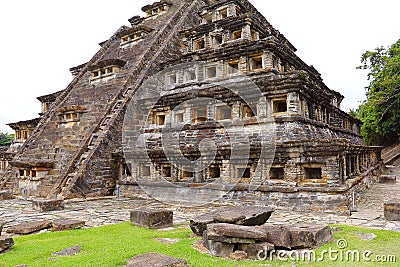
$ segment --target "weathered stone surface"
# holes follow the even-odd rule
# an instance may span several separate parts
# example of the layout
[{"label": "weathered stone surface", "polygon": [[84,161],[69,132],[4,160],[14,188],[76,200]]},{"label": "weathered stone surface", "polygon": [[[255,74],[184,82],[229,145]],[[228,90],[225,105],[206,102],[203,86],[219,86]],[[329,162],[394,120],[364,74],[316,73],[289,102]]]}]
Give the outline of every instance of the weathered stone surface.
[{"label": "weathered stone surface", "polygon": [[175,258],[165,255],[153,253],[148,253],[146,254],[138,255],[128,260],[128,264],[122,267],[185,267],[187,266],[187,262],[183,259],[179,259]]},{"label": "weathered stone surface", "polygon": [[396,183],[397,181],[397,176],[395,175],[380,175],[379,179],[379,183]]},{"label": "weathered stone surface", "polygon": [[213,240],[213,237],[217,237],[221,236],[242,239],[248,239],[260,241],[265,241],[266,237],[266,232],[261,229],[254,226],[247,226],[237,225],[222,223],[218,223],[216,224],[211,224],[207,225],[207,239]]},{"label": "weathered stone surface", "polygon": [[261,226],[261,227],[265,232],[266,237],[265,241],[272,244],[276,247],[291,249],[291,238],[290,233],[288,228],[284,226],[267,225],[265,226]]},{"label": "weathered stone surface", "polygon": [[54,220],[52,224],[53,226],[52,230],[55,231],[63,231],[73,229],[77,229],[81,228],[85,225],[85,221],[78,220],[64,219],[57,219],[59,220]]},{"label": "weathered stone surface", "polygon": [[52,253],[53,256],[72,256],[80,253],[81,249],[81,246],[76,246],[72,247],[65,249],[61,251]]},{"label": "weathered stone surface", "polygon": [[237,251],[233,251],[235,252],[229,254],[229,258],[233,260],[243,260],[247,258],[248,258],[248,254],[244,251],[238,250]]},{"label": "weathered stone surface", "polygon": [[211,255],[221,257],[229,257],[230,254],[234,252],[235,244],[232,244],[214,241],[207,240],[203,240],[203,245],[209,250]]},{"label": "weathered stone surface", "polygon": [[1,237],[2,229],[3,229],[4,223],[0,221],[0,235]]},{"label": "weathered stone surface", "polygon": [[7,200],[14,199],[14,196],[11,192],[7,191],[0,191],[0,200]]},{"label": "weathered stone surface", "polygon": [[390,201],[389,201],[384,204],[384,216],[386,220],[391,221],[400,221],[400,199],[394,199]]},{"label": "weathered stone surface", "polygon": [[217,211],[199,216],[194,218],[190,220],[190,226],[193,232],[202,237],[203,232],[207,229],[207,224],[216,223],[216,222],[250,226],[262,225],[266,223],[271,216],[274,210],[268,207],[246,207],[242,206],[244,207],[226,208],[218,209]]},{"label": "weathered stone surface", "polygon": [[11,233],[24,235],[32,233],[45,229],[51,228],[53,222],[46,220],[45,221],[29,222],[16,225],[12,226],[11,227],[7,229],[7,233]]},{"label": "weathered stone surface", "polygon": [[274,250],[274,245],[266,242],[259,242],[261,243],[249,244],[240,244],[238,247],[239,250],[246,252],[249,258],[253,259],[257,259],[258,254],[259,255],[264,256],[266,252],[267,253],[273,250]]},{"label": "weathered stone surface", "polygon": [[14,245],[14,240],[10,237],[0,237],[0,253],[1,253],[10,248]]},{"label": "weathered stone surface", "polygon": [[162,210],[156,210],[148,209],[144,208],[144,209],[135,210],[131,211],[130,215],[130,219],[132,223],[132,224],[143,227],[153,229],[158,229],[165,228],[173,226],[173,213],[172,211]]},{"label": "weathered stone surface", "polygon": [[36,210],[43,212],[48,211],[62,210],[64,209],[64,205],[63,200],[51,199],[50,200],[46,199],[39,199],[37,200],[33,200],[32,203],[32,207],[35,211]]}]

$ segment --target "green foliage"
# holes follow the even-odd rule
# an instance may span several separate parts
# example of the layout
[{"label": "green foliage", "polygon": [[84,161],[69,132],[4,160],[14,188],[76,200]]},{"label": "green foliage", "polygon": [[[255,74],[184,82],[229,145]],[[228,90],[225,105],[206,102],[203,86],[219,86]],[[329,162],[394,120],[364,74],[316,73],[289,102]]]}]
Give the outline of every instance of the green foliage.
[{"label": "green foliage", "polygon": [[14,134],[0,133],[0,146],[10,146],[10,145],[12,141],[13,139],[14,141]]},{"label": "green foliage", "polygon": [[368,77],[370,84],[367,88],[367,100],[361,105],[357,111],[357,117],[363,121],[362,133],[366,142],[371,145],[390,145],[400,141],[400,51],[400,39],[388,49],[382,47],[374,49],[375,51],[368,51],[362,55],[361,61],[363,65],[358,68],[363,69],[369,69]]},{"label": "green foliage", "polygon": [[[399,261],[400,251],[400,233],[378,230],[371,230],[347,226],[340,226],[341,231],[334,232],[334,240],[316,250],[318,258],[322,255],[324,250],[339,250],[335,240],[345,239],[349,246],[342,252],[358,250],[361,254],[365,251],[373,252],[371,256],[372,262],[366,262],[362,257],[360,262],[349,262],[344,259],[330,259],[327,253],[321,262],[310,262],[286,260],[262,261],[236,261],[213,257],[203,254],[192,248],[193,242],[202,238],[192,238],[192,233],[186,225],[167,231],[150,230],[132,226],[128,221],[120,224],[88,229],[59,232],[52,232],[26,236],[14,237],[15,243],[10,252],[0,255],[0,267],[6,267],[24,264],[31,267],[53,266],[74,267],[116,267],[126,264],[126,260],[136,255],[151,252],[165,254],[173,257],[186,259],[190,267],[216,267],[253,266],[290,267],[294,265],[301,267],[312,266],[316,267],[343,266],[399,266],[389,262],[385,264],[374,261],[376,255],[395,255]],[[51,252],[56,252],[79,244],[83,248],[78,255],[63,257],[52,256]],[[177,244],[162,244],[153,238],[174,238],[181,239]],[[362,240],[362,234],[373,233],[378,237],[370,241]]]}]

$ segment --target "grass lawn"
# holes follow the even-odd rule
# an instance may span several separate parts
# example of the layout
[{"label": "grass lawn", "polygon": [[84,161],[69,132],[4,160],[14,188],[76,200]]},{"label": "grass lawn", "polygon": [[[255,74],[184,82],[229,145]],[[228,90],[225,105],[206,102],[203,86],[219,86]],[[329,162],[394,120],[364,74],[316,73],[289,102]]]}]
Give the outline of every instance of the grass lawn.
[{"label": "grass lawn", "polygon": [[[29,267],[57,266],[68,267],[90,266],[91,267],[104,266],[108,267],[125,265],[127,259],[136,255],[149,252],[156,252],[187,260],[189,266],[193,267],[226,266],[292,266],[293,261],[286,262],[282,261],[231,261],[202,254],[191,247],[195,239],[190,237],[192,232],[186,226],[167,231],[158,231],[145,229],[132,226],[129,222],[115,225],[89,229],[60,232],[52,232],[14,238],[15,244],[10,252],[0,255],[0,266],[8,267],[25,263]],[[364,251],[368,250],[372,252],[371,259],[375,260],[375,255],[395,255],[400,262],[400,233],[384,231],[371,230],[345,226],[339,226],[342,230],[334,234],[335,239],[346,239],[348,243],[346,250],[360,250],[361,258]],[[358,263],[343,261],[330,262],[328,254],[323,262],[296,262],[295,266],[400,266],[400,263],[382,263],[362,261]],[[50,254],[77,245],[83,246],[81,253],[75,256],[55,257]],[[152,239],[154,238],[178,238],[182,240],[178,243],[166,245]],[[333,249],[338,250],[337,243],[334,241],[316,250],[318,256],[323,250]],[[370,241],[364,241],[360,239],[360,233],[373,233],[378,237]]]}]

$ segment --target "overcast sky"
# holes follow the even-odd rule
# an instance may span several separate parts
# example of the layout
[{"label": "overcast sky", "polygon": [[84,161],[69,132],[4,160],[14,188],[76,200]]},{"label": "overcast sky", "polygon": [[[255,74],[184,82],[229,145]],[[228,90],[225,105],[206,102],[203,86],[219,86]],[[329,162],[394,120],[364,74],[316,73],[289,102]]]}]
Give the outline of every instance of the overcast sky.
[{"label": "overcast sky", "polygon": [[[0,99],[0,131],[12,132],[7,123],[35,118],[40,110],[40,105],[36,97],[64,89],[72,79],[69,68],[87,62],[99,49],[98,43],[107,40],[121,25],[129,25],[128,19],[135,15],[142,15],[141,7],[155,1],[149,0],[106,0],[70,0],[66,1],[42,0],[21,0],[17,1],[4,1],[1,6],[0,17],[1,32],[0,55],[1,94]],[[365,71],[356,70],[363,52],[381,46],[389,46],[399,39],[400,13],[400,1],[396,0],[340,0],[332,1],[310,0],[290,0],[282,1],[260,0],[250,0],[275,28],[285,35],[298,50],[297,55],[320,72],[325,82],[330,88],[340,92],[346,97],[342,105],[345,111],[357,107],[364,98],[365,88],[368,84]]]}]

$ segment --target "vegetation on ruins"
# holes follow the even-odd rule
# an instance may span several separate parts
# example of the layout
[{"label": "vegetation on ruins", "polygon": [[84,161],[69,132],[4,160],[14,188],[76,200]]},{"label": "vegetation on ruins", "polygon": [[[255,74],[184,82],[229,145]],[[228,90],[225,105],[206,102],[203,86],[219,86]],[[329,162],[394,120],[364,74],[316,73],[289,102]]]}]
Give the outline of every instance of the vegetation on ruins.
[{"label": "vegetation on ruins", "polygon": [[[132,226],[128,221],[120,224],[88,229],[74,230],[62,232],[51,232],[34,235],[15,237],[15,244],[9,252],[0,255],[0,266],[12,266],[22,264],[29,266],[71,266],[75,267],[84,266],[121,266],[125,264],[127,259],[139,254],[154,252],[164,254],[178,258],[186,259],[189,266],[198,267],[205,267],[216,266],[220,267],[247,266],[293,266],[292,261],[256,261],[236,261],[213,257],[203,254],[192,248],[194,241],[202,238],[194,238],[191,231],[186,225],[167,231],[150,230]],[[316,250],[316,256],[321,256],[324,250],[338,250],[337,240],[346,240],[349,246],[342,251],[360,251],[360,262],[356,261],[336,260],[330,260],[327,253],[323,260],[319,262],[295,261],[296,266],[383,266],[376,259],[376,255],[396,256],[397,261],[400,254],[400,233],[380,230],[372,230],[340,225],[339,231],[335,231],[333,240],[329,243]],[[58,257],[50,254],[56,252],[79,244],[82,248],[80,253],[74,256]],[[181,239],[176,244],[162,244],[153,238],[168,238]],[[370,251],[373,262],[365,262],[362,255],[366,251]],[[363,236],[375,233],[376,237],[370,241],[364,240]],[[387,266],[394,266],[392,262],[386,262]],[[385,259],[394,260],[393,256]]]},{"label": "vegetation on ruins", "polygon": [[357,109],[357,117],[363,121],[362,134],[366,142],[371,145],[390,145],[400,141],[400,50],[400,40],[388,48],[381,47],[377,48],[373,51],[368,51],[362,55],[361,61],[363,65],[358,68],[369,70],[368,78],[370,82],[367,88],[367,100]]},{"label": "vegetation on ruins", "polygon": [[0,133],[0,146],[10,146],[12,141],[14,138],[14,134]]}]

